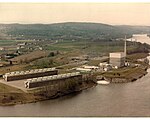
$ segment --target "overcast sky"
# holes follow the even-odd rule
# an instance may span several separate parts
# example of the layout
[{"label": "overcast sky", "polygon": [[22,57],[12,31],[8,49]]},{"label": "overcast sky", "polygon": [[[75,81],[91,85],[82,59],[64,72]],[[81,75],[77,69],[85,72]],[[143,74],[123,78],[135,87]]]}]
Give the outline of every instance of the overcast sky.
[{"label": "overcast sky", "polygon": [[0,3],[0,23],[48,23],[69,22],[90,22],[103,23],[116,25],[120,24],[125,25],[146,25],[150,26],[150,4],[138,3],[42,3],[8,3]]}]

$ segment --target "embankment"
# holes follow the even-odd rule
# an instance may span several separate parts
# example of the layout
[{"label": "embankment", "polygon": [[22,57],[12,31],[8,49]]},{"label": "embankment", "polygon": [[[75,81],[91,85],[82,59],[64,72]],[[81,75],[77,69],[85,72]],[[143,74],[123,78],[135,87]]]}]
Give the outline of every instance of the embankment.
[{"label": "embankment", "polygon": [[[70,94],[76,92],[81,92],[83,90],[96,86],[96,83],[92,81],[83,81],[82,83],[78,85],[73,88],[64,89],[64,90],[47,91],[42,91],[37,93],[35,92],[30,93],[26,93],[20,90],[17,90],[14,92],[7,91],[7,89],[5,89],[5,93],[4,91],[1,92],[0,97],[0,105],[3,106],[13,105],[20,104],[33,103],[41,101],[53,99]],[[6,88],[9,86],[7,86],[3,84],[0,86],[4,86],[2,87]],[[11,86],[11,90],[17,89],[12,87]]]},{"label": "embankment", "polygon": [[138,79],[146,75],[147,73],[148,66],[143,66],[145,67],[139,67],[135,69],[135,70],[130,72],[129,70],[129,73],[124,76],[109,77],[106,77],[104,78],[112,83],[123,83],[136,81]]}]

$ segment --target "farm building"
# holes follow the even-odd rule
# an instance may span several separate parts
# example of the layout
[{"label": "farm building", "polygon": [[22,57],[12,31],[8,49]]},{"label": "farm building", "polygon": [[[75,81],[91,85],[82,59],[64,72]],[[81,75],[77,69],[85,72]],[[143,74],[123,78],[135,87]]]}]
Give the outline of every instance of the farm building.
[{"label": "farm building", "polygon": [[28,79],[24,82],[25,86],[25,88],[32,88],[44,86],[49,85],[53,87],[57,87],[61,85],[61,86],[65,85],[64,86],[67,84],[69,84],[69,82],[73,81],[73,83],[82,81],[82,76],[79,72],[76,72],[72,73],[63,74],[48,76],[35,78],[29,79]]},{"label": "farm building", "polygon": [[17,71],[4,74],[3,77],[5,81],[9,81],[18,80],[31,78],[40,77],[53,75],[57,75],[58,74],[58,70],[57,70],[54,68],[45,68],[43,69],[37,69],[26,71]]}]

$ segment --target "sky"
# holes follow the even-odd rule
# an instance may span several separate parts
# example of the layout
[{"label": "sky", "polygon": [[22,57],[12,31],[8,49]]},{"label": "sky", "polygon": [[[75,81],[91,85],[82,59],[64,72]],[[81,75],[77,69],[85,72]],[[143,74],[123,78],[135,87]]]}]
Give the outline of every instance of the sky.
[{"label": "sky", "polygon": [[40,23],[47,24],[65,22],[87,22],[102,23],[114,25],[145,25],[150,26],[150,3],[90,3],[39,3],[5,3],[1,2],[0,5],[0,23],[18,23],[27,24]]}]

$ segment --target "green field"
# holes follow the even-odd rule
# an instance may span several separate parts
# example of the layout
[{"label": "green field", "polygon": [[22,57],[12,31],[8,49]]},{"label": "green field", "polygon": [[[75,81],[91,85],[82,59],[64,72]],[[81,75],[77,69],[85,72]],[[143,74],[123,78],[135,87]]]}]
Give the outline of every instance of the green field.
[{"label": "green field", "polygon": [[27,42],[33,42],[33,40],[0,40],[0,46],[7,45],[16,44],[22,42],[20,43]]},{"label": "green field", "polygon": [[[54,51],[58,50],[56,51],[65,51],[69,52],[73,50],[79,50],[85,53],[94,53],[98,54],[101,53],[118,52],[122,52],[124,49],[124,42],[122,41],[88,41],[82,40],[72,41],[65,40],[54,44],[48,44],[44,43],[44,40],[42,44],[47,46],[43,48],[47,49],[46,50]],[[4,46],[15,45],[18,43],[25,42],[35,42],[32,40],[0,40],[0,46]],[[133,50],[138,47],[137,46],[136,44],[133,44],[129,42],[127,44],[127,50]]]},{"label": "green field", "polygon": [[12,40],[0,40],[0,46],[7,46],[12,45],[16,43],[16,41]]},{"label": "green field", "polygon": [[[65,51],[69,51],[67,52],[74,50],[80,50],[80,51],[85,53],[86,54],[90,53],[95,54],[99,54],[113,52],[123,52],[124,50],[124,42],[122,41],[111,41],[107,42],[109,41],[103,42],[105,41],[97,42],[93,42],[87,41],[89,42],[83,41],[66,41],[62,42],[59,42],[55,44],[51,45],[49,45],[45,48],[48,50],[52,50]],[[128,50],[132,50],[136,48],[137,46],[130,43],[129,43],[127,47]]]}]

